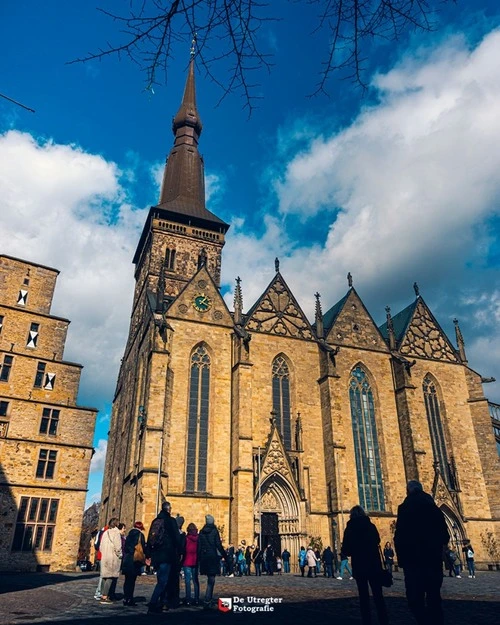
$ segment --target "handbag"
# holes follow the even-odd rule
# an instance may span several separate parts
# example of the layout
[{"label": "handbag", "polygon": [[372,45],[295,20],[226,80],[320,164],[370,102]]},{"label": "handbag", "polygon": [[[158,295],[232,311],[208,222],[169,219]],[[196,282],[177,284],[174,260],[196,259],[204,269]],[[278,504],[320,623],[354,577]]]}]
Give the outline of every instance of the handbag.
[{"label": "handbag", "polygon": [[379,544],[379,551],[381,562],[381,566],[380,581],[382,586],[388,588],[393,585],[393,577],[391,571],[388,569],[383,556],[382,551]]},{"label": "handbag", "polygon": [[138,563],[143,564],[145,563],[145,556],[142,545],[141,536],[138,536],[138,541],[135,546],[134,549],[133,559],[134,563]]}]

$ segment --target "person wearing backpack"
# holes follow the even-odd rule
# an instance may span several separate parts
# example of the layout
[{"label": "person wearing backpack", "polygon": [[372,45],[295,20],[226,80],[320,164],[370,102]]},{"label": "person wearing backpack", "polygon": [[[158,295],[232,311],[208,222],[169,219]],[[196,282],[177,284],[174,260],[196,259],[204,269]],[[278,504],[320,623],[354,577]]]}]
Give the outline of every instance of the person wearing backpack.
[{"label": "person wearing backpack", "polygon": [[145,549],[144,526],[142,522],[136,521],[133,528],[130,531],[125,541],[123,561],[122,568],[125,578],[123,586],[123,593],[124,595],[123,604],[127,606],[136,606],[133,598],[136,580],[141,571],[142,566],[147,562],[145,555]]},{"label": "person wearing backpack", "polygon": [[305,567],[307,563],[307,553],[304,547],[302,546],[300,550],[298,558],[299,566],[301,572],[301,576],[304,577],[305,571]]},{"label": "person wearing backpack", "polygon": [[475,578],[474,550],[469,539],[466,539],[464,547],[462,549],[467,565],[469,573],[469,578]]},{"label": "person wearing backpack", "polygon": [[177,564],[180,547],[180,535],[176,520],[171,517],[171,504],[168,502],[164,502],[160,512],[151,525],[148,536],[145,553],[146,557],[151,559],[152,564],[157,572],[157,582],[151,597],[148,608],[148,613],[161,613],[163,606],[162,599],[166,590],[171,568]]}]

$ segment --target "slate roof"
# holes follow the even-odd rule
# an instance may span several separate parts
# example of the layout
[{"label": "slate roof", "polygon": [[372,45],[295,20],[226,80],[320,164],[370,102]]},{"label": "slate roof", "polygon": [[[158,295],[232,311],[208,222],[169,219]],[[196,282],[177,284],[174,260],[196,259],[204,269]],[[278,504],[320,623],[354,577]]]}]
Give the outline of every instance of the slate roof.
[{"label": "slate roof", "polygon": [[326,336],[333,325],[340,312],[341,312],[348,297],[350,293],[350,289],[346,295],[327,311],[323,316],[323,324],[325,336]]},{"label": "slate roof", "polygon": [[[418,298],[415,301],[394,316],[392,318],[396,343],[399,344],[403,338],[410,322],[418,302]],[[386,322],[378,328],[386,341],[388,341],[388,331],[387,322]]]}]

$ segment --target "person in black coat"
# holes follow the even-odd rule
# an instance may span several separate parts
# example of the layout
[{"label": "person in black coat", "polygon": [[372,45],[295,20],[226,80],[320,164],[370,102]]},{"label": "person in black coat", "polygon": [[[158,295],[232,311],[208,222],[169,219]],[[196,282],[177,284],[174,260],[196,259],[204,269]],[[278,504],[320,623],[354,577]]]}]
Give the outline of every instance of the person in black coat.
[{"label": "person in black coat", "polygon": [[198,554],[199,570],[200,574],[207,575],[207,586],[204,601],[204,610],[210,609],[213,596],[216,575],[220,574],[220,563],[221,557],[226,557],[224,549],[222,545],[218,529],[215,525],[213,516],[208,514],[205,518],[206,523],[199,533],[198,546]]},{"label": "person in black coat", "polygon": [[180,545],[180,536],[178,527],[175,519],[170,516],[171,504],[168,502],[163,502],[161,511],[151,525],[146,546],[146,557],[151,558],[151,562],[157,573],[157,582],[150,600],[148,612],[153,613],[161,612],[163,607],[162,602],[162,597],[164,596],[172,566],[177,564]]},{"label": "person in black coat", "polygon": [[388,617],[382,591],[381,577],[382,567],[379,550],[380,538],[377,528],[372,523],[361,506],[354,506],[350,512],[350,519],[346,526],[342,543],[341,552],[347,556],[351,556],[352,573],[357,584],[360,601],[360,608],[363,625],[367,625],[371,622],[368,583],[370,585],[380,625],[388,625]]},{"label": "person in black coat", "polygon": [[443,550],[450,539],[444,516],[430,495],[424,492],[421,483],[412,479],[407,486],[407,496],[403,503],[399,506],[394,541],[398,563],[404,570],[406,593],[408,604],[419,625],[443,625],[443,616],[440,591],[443,579],[442,570],[442,560]]},{"label": "person in black coat", "polygon": [[144,526],[142,522],[136,521],[133,529],[131,529],[125,541],[123,553],[122,567],[122,571],[125,577],[123,588],[124,597],[123,601],[124,605],[131,606],[136,605],[133,598],[136,580],[138,575],[140,575],[142,566],[146,563],[145,553],[146,549],[146,545],[144,535]]},{"label": "person in black coat", "polygon": [[334,554],[329,546],[323,552],[322,558],[324,565],[324,575],[329,578],[332,578],[334,573],[333,568],[334,558]]}]

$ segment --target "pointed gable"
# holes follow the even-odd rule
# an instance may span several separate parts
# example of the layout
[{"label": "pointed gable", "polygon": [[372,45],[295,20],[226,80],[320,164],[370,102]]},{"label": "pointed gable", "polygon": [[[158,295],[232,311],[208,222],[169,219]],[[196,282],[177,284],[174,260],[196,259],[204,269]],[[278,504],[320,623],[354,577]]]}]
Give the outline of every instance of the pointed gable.
[{"label": "pointed gable", "polygon": [[[403,339],[416,307],[418,301],[415,301],[402,311],[392,317],[396,347],[398,347]],[[382,335],[387,341],[389,340],[388,327],[387,321],[379,328]]]},{"label": "pointed gable", "polygon": [[267,333],[309,340],[313,340],[313,332],[310,324],[280,273],[278,272],[269,285],[264,293],[247,314],[247,320],[244,327],[249,331]]},{"label": "pointed gable", "polygon": [[257,484],[256,490],[273,474],[279,475],[287,481],[290,486],[295,490],[295,494],[299,497],[299,493],[290,461],[286,452],[284,446],[280,433],[275,422],[273,423],[262,462],[261,468],[260,483]]},{"label": "pointed gable", "polygon": [[399,346],[400,353],[405,355],[423,358],[452,362],[459,362],[456,351],[444,332],[421,297],[418,297],[414,305],[414,309]]},{"label": "pointed gable", "polygon": [[370,314],[367,310],[355,289],[351,287],[346,296],[324,315],[325,332],[328,343],[387,351],[387,346],[379,330]]},{"label": "pointed gable", "polygon": [[207,270],[206,266],[202,266],[175,299],[171,302],[166,314],[169,318],[188,319],[199,322],[233,327],[233,320],[224,300],[221,295],[211,276]]}]

